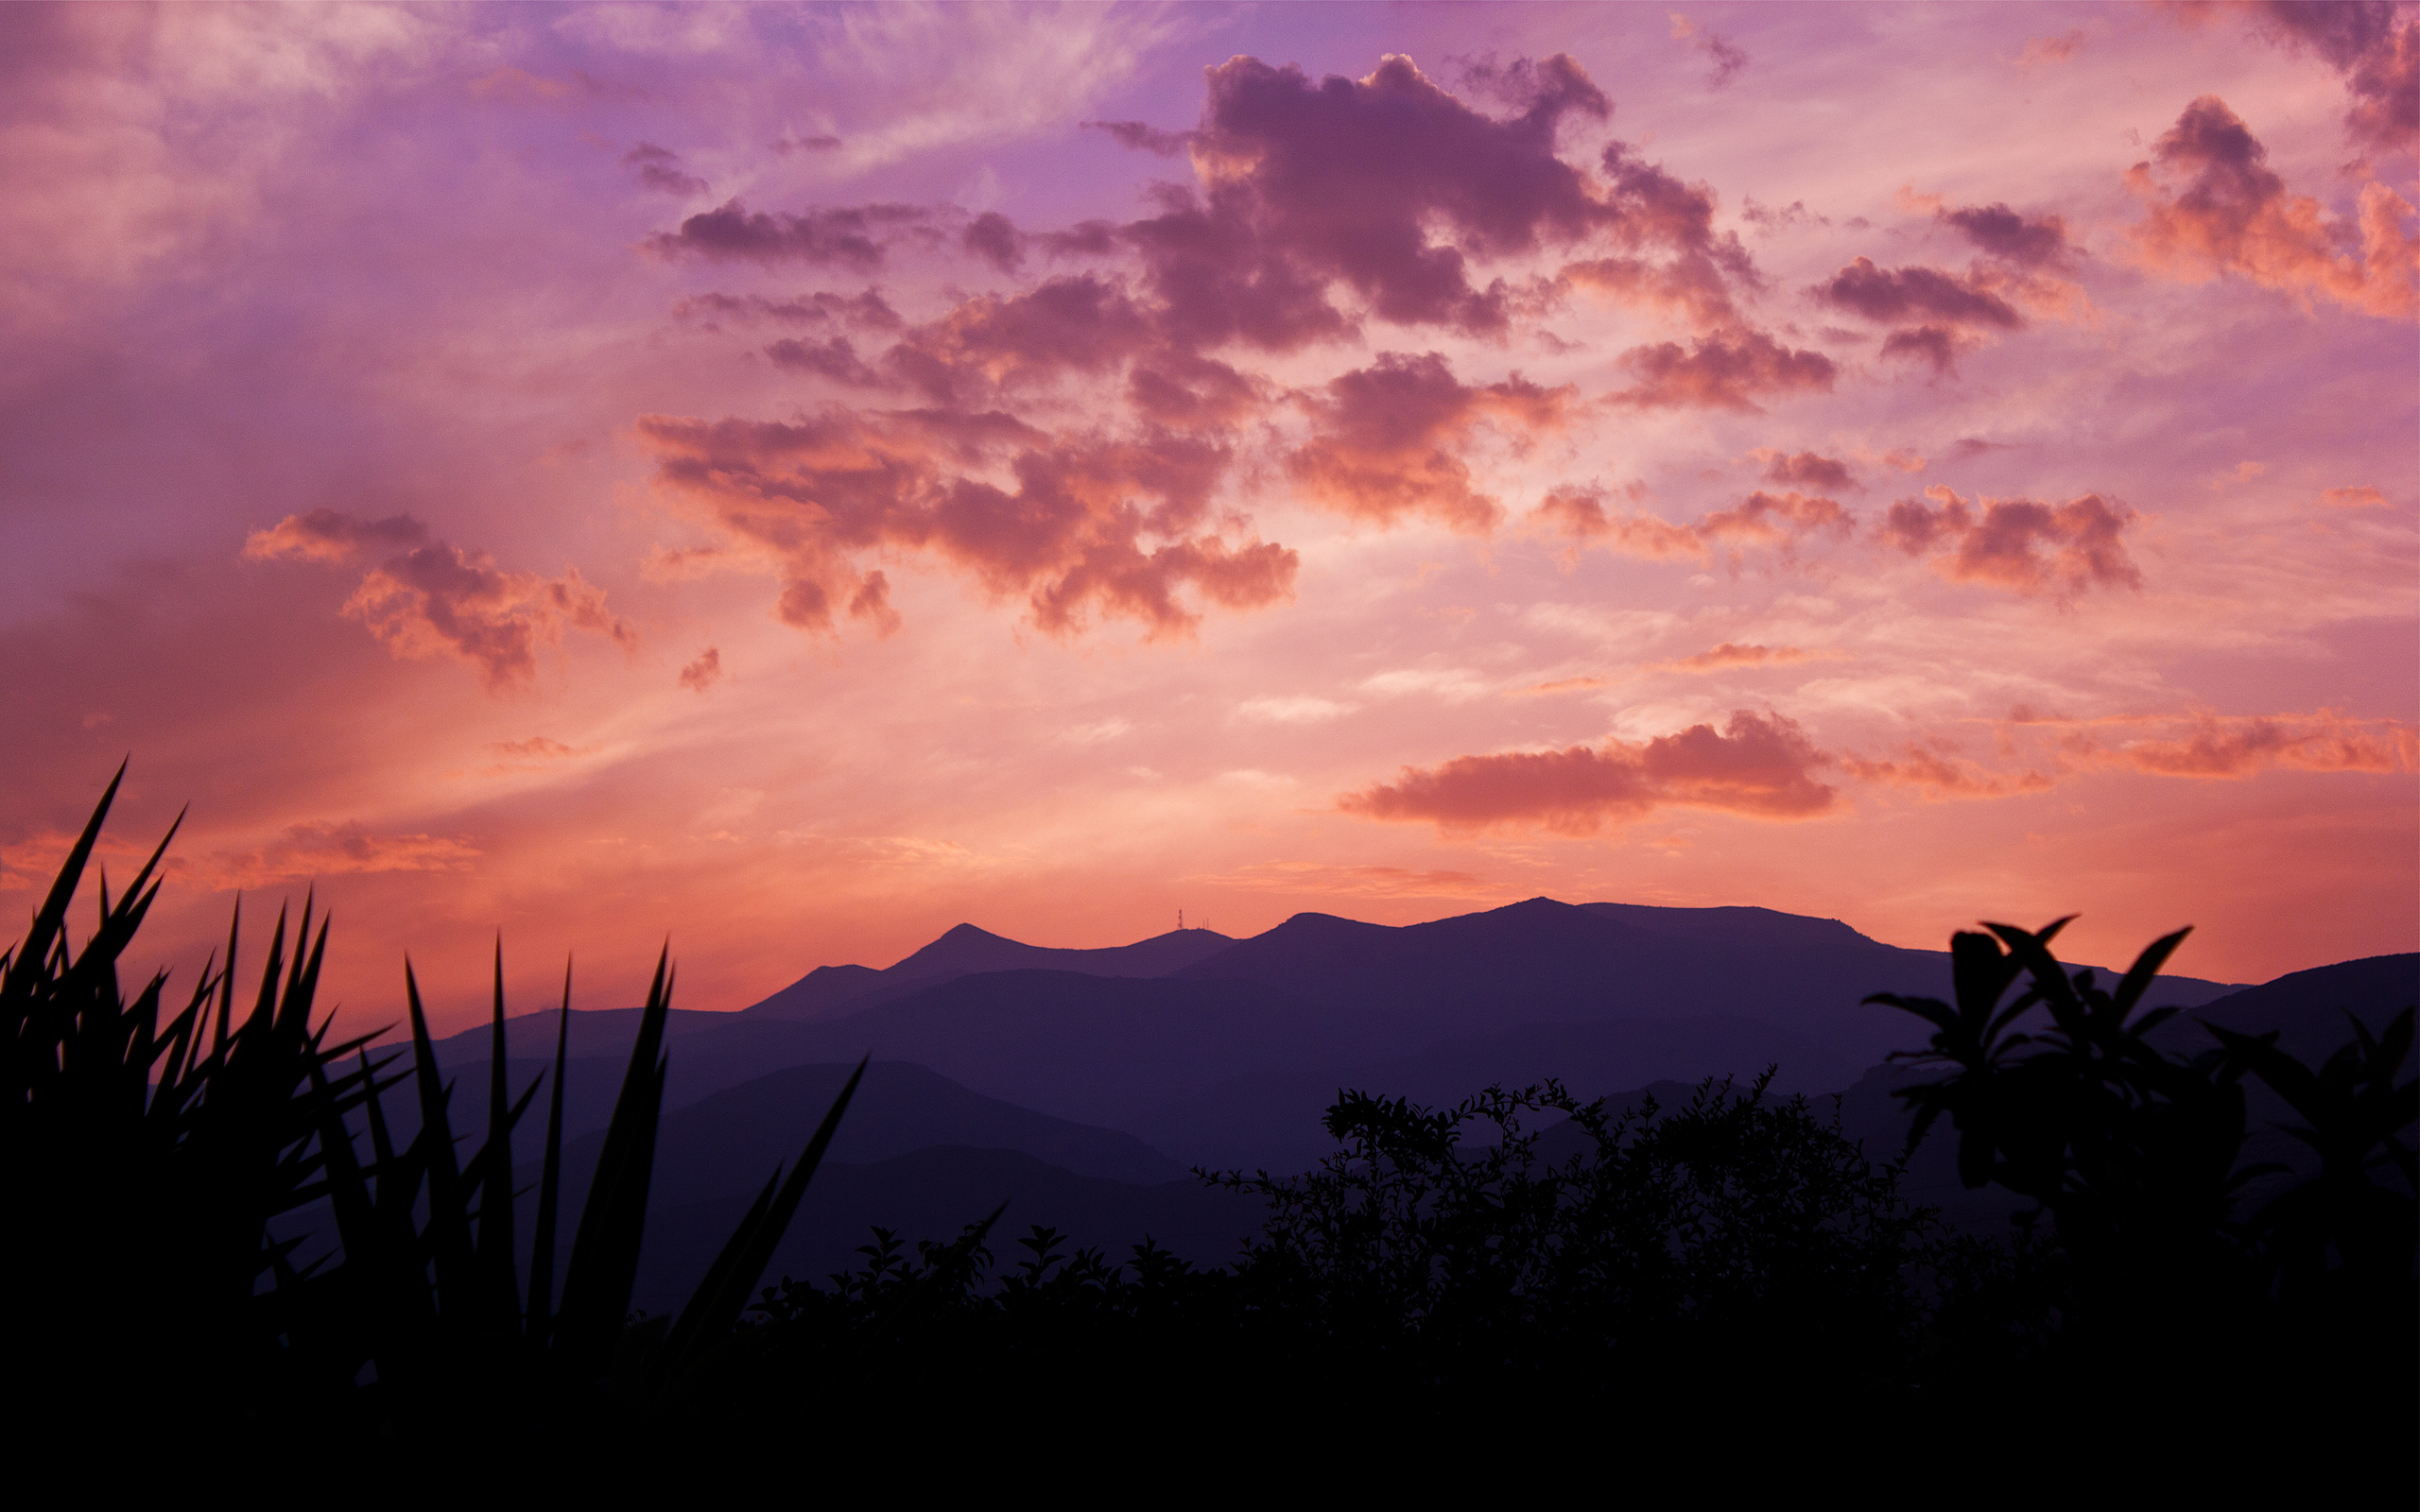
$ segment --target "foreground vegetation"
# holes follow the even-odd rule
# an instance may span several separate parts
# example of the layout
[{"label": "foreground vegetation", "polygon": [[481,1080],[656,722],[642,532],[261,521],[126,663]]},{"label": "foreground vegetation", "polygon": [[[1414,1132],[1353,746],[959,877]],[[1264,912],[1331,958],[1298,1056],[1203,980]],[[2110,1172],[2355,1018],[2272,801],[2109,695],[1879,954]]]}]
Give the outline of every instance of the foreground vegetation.
[{"label": "foreground vegetation", "polygon": [[[2171,1014],[2140,1002],[2182,934],[2158,941],[2114,985],[2063,970],[2049,949],[2061,926],[1956,936],[1953,1000],[1876,998],[1928,1022],[1937,1078],[1903,1088],[1917,1139],[1955,1138],[1962,1180],[2015,1193],[2034,1213],[2003,1235],[1958,1234],[1901,1194],[1902,1165],[1859,1149],[1806,1100],[1711,1081],[1678,1108],[1582,1102],[1552,1082],[1438,1109],[1347,1091],[1326,1115],[1337,1149],[1305,1176],[1204,1174],[1267,1202],[1267,1224],[1232,1264],[1202,1270],[1145,1243],[1116,1261],[1037,1228],[995,1255],[992,1216],[947,1244],[876,1232],[855,1274],[759,1283],[849,1099],[853,1079],[787,1172],[776,1171],[677,1320],[630,1316],[663,1086],[671,973],[661,959],[592,1189],[576,1219],[559,1213],[563,1064],[518,1092],[506,1085],[500,962],[483,1141],[460,1142],[407,967],[410,1056],[375,1054],[311,1018],[327,922],[278,920],[250,1007],[237,1007],[237,932],[173,1012],[156,976],[129,998],[116,968],[157,893],[157,852],[71,951],[65,919],[116,786],[112,782],[24,939],[0,960],[12,1085],[0,1139],[18,1238],[5,1252],[20,1373],[51,1383],[29,1426],[60,1442],[103,1439],[174,1460],[234,1440],[397,1452],[406,1471],[446,1476],[471,1463],[694,1464],[704,1444],[793,1439],[1016,1455],[1083,1443],[1238,1444],[1309,1433],[1336,1455],[1382,1450],[1399,1467],[1515,1442],[1669,1468],[1905,1464],[2067,1473],[2113,1455],[2165,1468],[2163,1484],[2258,1473],[2412,1476],[2415,1230],[2411,1011],[2310,1069],[2262,1038],[2220,1032],[2189,1057],[2145,1038]],[[2260,1204],[2244,1200],[2247,1083],[2268,1086],[2298,1113],[2318,1174]],[[549,1106],[527,1246],[511,1183],[513,1134],[544,1091]],[[398,1149],[381,1099],[413,1099],[420,1131]],[[311,1238],[277,1238],[305,1209],[325,1217]]]}]

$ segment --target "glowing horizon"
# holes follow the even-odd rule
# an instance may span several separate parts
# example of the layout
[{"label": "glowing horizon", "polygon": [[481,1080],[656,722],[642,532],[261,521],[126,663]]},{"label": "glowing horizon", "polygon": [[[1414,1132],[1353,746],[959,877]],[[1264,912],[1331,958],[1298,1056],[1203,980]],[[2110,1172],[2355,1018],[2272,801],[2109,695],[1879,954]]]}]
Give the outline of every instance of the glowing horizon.
[{"label": "glowing horizon", "polygon": [[1701,7],[9,9],[1,147],[19,189],[0,228],[10,790],[0,813],[0,907],[28,908],[120,756],[133,757],[106,854],[115,876],[189,802],[151,947],[190,971],[243,890],[251,934],[311,884],[336,915],[329,992],[374,1017],[397,1002],[406,949],[451,1029],[475,1012],[498,929],[522,1012],[575,954],[588,1007],[631,1002],[668,934],[688,1008],[740,1008],[823,964],[888,965],[962,921],[1041,946],[1123,945],[1186,922],[1243,937],[1305,910],[1406,924],[1529,899],[1774,907],[1927,950],[1976,919],[2081,916],[2067,951],[2110,965],[2179,924],[2200,926],[2172,970],[2232,982],[2420,946],[2419,18],[2407,7]]}]

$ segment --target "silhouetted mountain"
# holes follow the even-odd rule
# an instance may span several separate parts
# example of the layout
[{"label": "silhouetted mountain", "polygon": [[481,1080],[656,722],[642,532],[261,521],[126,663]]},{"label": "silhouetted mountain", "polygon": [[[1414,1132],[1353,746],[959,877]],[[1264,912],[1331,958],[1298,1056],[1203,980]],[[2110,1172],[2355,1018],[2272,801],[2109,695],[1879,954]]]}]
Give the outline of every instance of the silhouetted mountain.
[{"label": "silhouetted mountain", "polygon": [[[860,1166],[939,1145],[1012,1150],[1078,1175],[1147,1185],[1177,1179],[1185,1169],[1128,1133],[1076,1124],[985,1097],[921,1066],[880,1060],[871,1064],[828,1152],[828,1159]],[[776,1166],[795,1160],[854,1068],[844,1064],[806,1064],[786,1068],[716,1092],[662,1118],[649,1199],[653,1209],[732,1195],[752,1197]],[[583,1197],[603,1143],[601,1130],[566,1143],[562,1158],[566,1211]],[[539,1177],[538,1146],[533,1140],[517,1143],[517,1184],[533,1185]]]},{"label": "silhouetted mountain", "polygon": [[1051,971],[1103,977],[1160,977],[1209,957],[1235,942],[1228,936],[1201,929],[1175,931],[1126,946],[1080,950],[1029,946],[962,922],[888,970],[876,971],[861,967],[821,967],[802,980],[742,1011],[758,1017],[816,1018],[845,1007],[859,1009],[970,974],[1019,971]]},{"label": "silhouetted mountain", "polygon": [[2199,1025],[2204,1022],[2242,1033],[2280,1032],[2279,1048],[2314,1066],[2352,1038],[2346,1016],[2357,1018],[2376,1034],[2400,1009],[2420,1003],[2420,954],[2408,954],[2362,958],[2296,972],[2215,999],[2154,1030],[2153,1039],[2170,1049],[2199,1048],[2212,1042]]},{"label": "silhouetted mountain", "polygon": [[[1340,1086],[1383,1089],[1444,1102],[1495,1081],[1528,1082],[1554,1074],[1583,1093],[1775,1065],[1780,1090],[1840,1088],[1910,1038],[1905,1016],[1858,1005],[1872,992],[1948,993],[1947,954],[1887,947],[1841,923],[1752,908],[1690,909],[1534,901],[1401,929],[1306,913],[1243,941],[1196,929],[1098,952],[1037,949],[963,924],[888,970],[825,968],[741,1014],[676,1013],[666,1107],[671,1110],[781,1066],[876,1057],[921,1064],[982,1094],[1068,1120],[1129,1129],[1184,1161],[1282,1169],[1322,1147],[1318,1117]],[[628,1011],[574,1015],[575,1057],[624,1054],[635,1017]],[[567,1130],[601,1128],[619,1077],[583,1073],[572,1078]],[[551,1014],[510,1022],[516,1087],[552,1045]],[[441,1043],[441,1059],[459,1075],[485,1060],[489,1036],[480,1028]],[[2171,976],[2158,984],[2159,1000],[2199,1005],[2225,994],[2222,985]]]}]

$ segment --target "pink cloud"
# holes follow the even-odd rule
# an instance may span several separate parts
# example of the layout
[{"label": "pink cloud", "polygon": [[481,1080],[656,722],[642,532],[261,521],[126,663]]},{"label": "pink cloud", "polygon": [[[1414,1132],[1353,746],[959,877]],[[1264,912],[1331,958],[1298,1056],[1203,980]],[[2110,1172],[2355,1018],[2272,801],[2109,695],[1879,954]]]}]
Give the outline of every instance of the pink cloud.
[{"label": "pink cloud", "polygon": [[2001,202],[1984,206],[1944,208],[1937,213],[1939,220],[1958,231],[1985,254],[2029,267],[2052,266],[2069,262],[2078,251],[2068,238],[2065,221],[2058,215],[2025,216]]},{"label": "pink cloud", "polygon": [[1645,513],[1611,514],[1599,491],[1567,489],[1549,492],[1530,517],[1534,528],[1570,540],[1574,551],[1596,543],[1630,555],[1654,558],[1691,557],[1703,560],[1719,551],[1729,551],[1736,567],[1744,547],[1772,546],[1786,561],[1810,539],[1824,534],[1845,539],[1854,529],[1854,520],[1838,501],[1821,495],[1756,490],[1734,507],[1707,513],[1689,524],[1678,524]]},{"label": "pink cloud", "polygon": [[2125,551],[2121,535],[2134,517],[2132,509],[2091,493],[2054,507],[2027,500],[1980,500],[1980,512],[1945,485],[1927,489],[1924,499],[1905,497],[1893,505],[1879,526],[1883,540],[1911,557],[1930,557],[1937,571],[1953,581],[1975,582],[2032,593],[2055,587],[2063,595],[2080,593],[2092,586],[2140,588],[2141,575]]},{"label": "pink cloud", "polygon": [[1455,450],[1483,421],[1519,437],[1555,429],[1565,423],[1569,390],[1545,389],[1515,375],[1494,386],[1466,386],[1456,380],[1442,354],[1431,352],[1419,356],[1382,352],[1372,366],[1342,374],[1327,385],[1327,398],[1317,404],[1318,427],[1310,441],[1286,457],[1286,473],[1308,498],[1351,516],[1388,523],[1408,515],[1425,515],[1463,529],[1486,530],[1500,513],[1496,501],[1475,487],[1471,470]]},{"label": "pink cloud", "polygon": [[882,264],[889,244],[907,232],[927,228],[932,213],[911,204],[876,204],[854,207],[821,207],[799,213],[751,213],[736,197],[717,209],[687,216],[676,232],[650,236],[644,245],[661,257],[695,256],[714,261],[751,261],[769,266],[780,264],[836,265],[868,272]]},{"label": "pink cloud", "polygon": [[2050,777],[2032,769],[2012,774],[1991,772],[1971,761],[1961,758],[1938,744],[1909,742],[1895,758],[1881,760],[1841,757],[1841,768],[1859,781],[1912,788],[1933,800],[1996,798],[2048,790],[2054,783]]},{"label": "pink cloud", "polygon": [[1434,768],[1405,768],[1400,778],[1340,799],[1340,811],[1380,820],[1434,822],[1442,832],[1468,832],[1503,824],[1538,824],[1562,834],[1594,833],[1607,819],[1621,822],[1667,806],[1697,807],[1765,818],[1803,818],[1831,811],[1836,793],[1811,775],[1831,759],[1815,748],[1799,725],[1784,716],[1736,712],[1721,731],[1704,724],[1639,743],[1612,740],[1598,747],[1577,746],[1559,751],[1460,757]]},{"label": "pink cloud", "polygon": [[553,580],[534,573],[499,571],[485,555],[427,539],[425,528],[406,514],[370,522],[321,507],[250,534],[243,553],[249,560],[297,559],[334,563],[349,561],[365,546],[407,547],[371,570],[342,608],[345,616],[358,620],[398,658],[454,657],[478,668],[492,692],[532,680],[539,648],[559,643],[566,627],[596,633],[627,648],[636,646],[635,631],[606,609],[604,591],[585,581],[575,567]]},{"label": "pink cloud", "polygon": [[2014,60],[2015,66],[2026,69],[2069,61],[2083,50],[2086,42],[2085,32],[2080,27],[2072,27],[2059,34],[2030,39],[2025,47]]},{"label": "pink cloud", "polygon": [[705,180],[683,170],[678,154],[658,146],[641,142],[623,156],[621,163],[643,187],[682,198],[691,198],[707,193],[709,186]]},{"label": "pink cloud", "polygon": [[814,324],[838,320],[863,328],[883,331],[898,331],[905,323],[873,287],[851,298],[824,290],[785,300],[754,294],[740,296],[711,292],[682,298],[672,308],[677,319],[731,320],[743,324],[765,318],[790,324]]},{"label": "pink cloud", "polygon": [[2266,0],[2256,7],[2263,26],[2290,45],[2310,47],[2342,75],[2355,102],[2345,116],[2347,131],[2359,141],[2388,150],[2410,152],[2420,136],[2420,17],[2384,0],[2314,5],[2303,0]]},{"label": "pink cloud", "polygon": [[1809,660],[1808,653],[1792,646],[1771,647],[1760,644],[1742,644],[1725,642],[1708,650],[1667,663],[1670,670],[1696,673],[1710,673],[1737,667],[1789,664]]},{"label": "pink cloud", "polygon": [[[2147,203],[2148,217],[2133,231],[2133,245],[2143,266],[2171,278],[2193,283],[2230,274],[2306,299],[2317,296],[2371,315],[2408,318],[2420,311],[2420,239],[2407,229],[2412,207],[2384,183],[2372,181],[2361,188],[2358,224],[2329,216],[2315,198],[2290,194],[2281,177],[2267,166],[2267,149],[2221,98],[2206,94],[2195,100],[2155,146],[2153,161],[2137,163],[2127,174],[2128,186]],[[2162,176],[2184,186],[2171,192],[2161,182]]]},{"label": "pink cloud", "polygon": [[355,821],[320,822],[290,825],[277,839],[255,849],[218,851],[193,863],[195,879],[208,887],[255,889],[274,883],[339,875],[393,872],[460,872],[469,870],[482,851],[464,838],[424,833],[380,833]]},{"label": "pink cloud", "polygon": [[1837,370],[1834,364],[1820,352],[1786,348],[1763,332],[1742,328],[1699,338],[1687,347],[1669,341],[1630,349],[1620,361],[1639,381],[1611,396],[1615,403],[1641,407],[1702,407],[1762,413],[1754,398],[1831,390]]},{"label": "pink cloud", "polygon": [[2382,490],[2375,487],[2360,486],[2332,488],[2323,490],[2318,501],[2325,506],[2337,508],[2375,508],[2387,507],[2388,502]]},{"label": "pink cloud", "polygon": [[706,692],[722,675],[721,661],[717,647],[709,646],[697,658],[683,667],[678,677],[681,686],[700,694]]},{"label": "pink cloud", "polygon": [[1730,39],[1702,27],[1677,11],[1669,16],[1672,39],[1685,43],[1706,57],[1712,66],[1706,80],[1709,88],[1719,90],[1727,86],[1751,61],[1749,55]]},{"label": "pink cloud", "polygon": [[[1180,590],[1228,608],[1250,609],[1279,601],[1291,593],[1296,556],[1283,547],[1204,529],[1211,494],[1228,469],[1228,452],[1213,443],[1167,434],[1132,443],[1093,438],[1051,441],[1003,416],[964,416],[943,410],[873,417],[836,415],[796,424],[642,417],[637,432],[658,457],[658,477],[670,491],[700,504],[713,522],[776,565],[783,577],[779,617],[801,628],[830,630],[836,607],[885,627],[894,624],[886,579],[856,565],[873,551],[936,551],[994,593],[1026,594],[1038,624],[1055,632],[1077,629],[1089,610],[1141,621],[1153,635],[1189,633],[1199,615],[1178,600]],[[953,464],[1005,450],[1013,489],[959,473]]]},{"label": "pink cloud", "polygon": [[2420,735],[2410,723],[2393,720],[2352,720],[2324,711],[2310,717],[2275,716],[2228,719],[2204,715],[2184,738],[2133,741],[2107,755],[2107,759],[2153,774],[2203,778],[2241,778],[2269,767],[2288,767],[2312,771],[2390,773],[2420,770]]},{"label": "pink cloud", "polygon": [[1786,485],[1799,485],[1817,489],[1844,490],[1858,487],[1849,467],[1843,460],[1824,456],[1808,450],[1792,455],[1774,450],[1760,454],[1767,459],[1763,476],[1766,481]]}]

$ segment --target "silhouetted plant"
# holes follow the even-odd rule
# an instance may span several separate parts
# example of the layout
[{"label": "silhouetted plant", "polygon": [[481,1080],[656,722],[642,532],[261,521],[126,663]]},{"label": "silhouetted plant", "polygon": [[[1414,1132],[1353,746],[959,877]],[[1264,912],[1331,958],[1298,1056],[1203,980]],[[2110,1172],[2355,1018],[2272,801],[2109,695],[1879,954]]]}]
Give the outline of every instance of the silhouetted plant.
[{"label": "silhouetted plant", "polygon": [[[2373,1297],[2410,1291],[2415,1223],[2411,1152],[2397,1137],[2420,1109],[2420,1086],[2393,1083],[2412,1044],[2408,1008],[2378,1040],[2356,1022],[2356,1040],[2316,1074],[2276,1047],[2276,1033],[2250,1037],[2210,1027],[2215,1045],[2191,1057],[2164,1052],[2147,1037],[2180,1010],[2139,1007],[2157,972],[2188,932],[2179,930],[2148,947],[2112,990],[2101,988],[2089,969],[2068,975],[2048,949],[2066,919],[2036,932],[1996,922],[1952,938],[1955,1003],[1881,993],[1865,1001],[1913,1012],[1936,1026],[1929,1049],[1893,1057],[1952,1068],[1952,1075],[1895,1091],[1913,1110],[1910,1151],[1943,1115],[1958,1129],[1960,1178],[1971,1189],[1994,1182],[2036,1203],[2073,1265],[2074,1301],[2087,1326],[2182,1337],[2207,1332],[2213,1315],[2240,1315],[2281,1272],[2295,1291],[2313,1291],[2331,1264]],[[2322,1155],[2322,1173],[2248,1219],[2237,1211],[2246,1184],[2279,1168],[2244,1162],[2247,1073],[2271,1085],[2310,1123],[2296,1133]]]},{"label": "silhouetted plant", "polygon": [[[1326,1117],[1341,1147],[1304,1177],[1223,1176],[1221,1183],[1266,1199],[1271,1214],[1242,1265],[1250,1291],[1267,1306],[1305,1311],[1308,1326],[1345,1348],[1382,1354],[1408,1350],[1422,1375],[1467,1383],[1508,1374],[1516,1379],[1574,1358],[1651,1360],[1668,1368],[1702,1353],[1731,1360],[1820,1349],[1849,1369],[1882,1368],[1911,1342],[1918,1314],[1913,1274],[1932,1221],[1898,1197],[1899,1170],[1876,1163],[1800,1099],[1769,1096],[1770,1072],[1741,1093],[1727,1079],[1701,1084],[1686,1105],[1668,1112],[1651,1096],[1628,1115],[1577,1099],[1553,1081],[1517,1091],[1497,1088],[1442,1111],[1347,1091]],[[1563,1112],[1581,1132],[1581,1148],[1559,1163],[1540,1159],[1525,1116]]]},{"label": "silhouetted plant", "polygon": [[[681,1398],[731,1332],[859,1082],[853,1075],[786,1176],[777,1168],[670,1330],[625,1328],[642,1235],[666,1059],[661,1049],[672,989],[668,955],[660,956],[619,1099],[572,1240],[560,1304],[553,1295],[570,981],[566,973],[527,1289],[521,1286],[513,1212],[511,1131],[541,1086],[508,1096],[501,951],[496,959],[486,1139],[462,1161],[416,980],[406,966],[412,1044],[408,1072],[381,1080],[397,1057],[372,1057],[367,1035],[335,1044],[310,1013],[328,933],[307,902],[290,962],[282,914],[251,1013],[234,1014],[235,926],[225,962],[206,965],[185,1007],[162,1024],[163,972],[128,1001],[116,967],[155,899],[166,838],[114,902],[101,882],[98,926],[80,951],[71,951],[64,920],[124,773],[120,768],[65,860],[26,938],[0,956],[0,1014],[9,1036],[9,1094],[0,1109],[0,1163],[19,1237],[3,1250],[11,1298],[41,1300],[21,1331],[18,1363],[62,1384],[43,1409],[79,1433],[113,1428],[91,1407],[133,1384],[166,1392],[169,1437],[186,1414],[440,1425],[479,1400],[575,1415],[607,1403],[663,1404]],[[322,1203],[336,1247],[297,1261],[302,1239],[272,1237],[272,1225]],[[380,1096],[408,1078],[418,1102],[419,1130],[395,1149]]]}]

